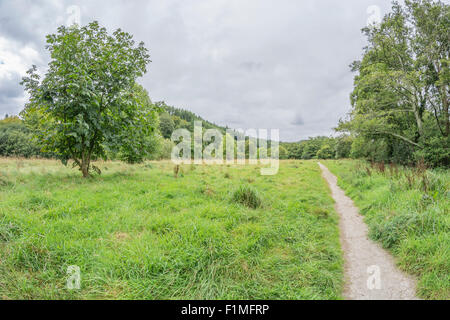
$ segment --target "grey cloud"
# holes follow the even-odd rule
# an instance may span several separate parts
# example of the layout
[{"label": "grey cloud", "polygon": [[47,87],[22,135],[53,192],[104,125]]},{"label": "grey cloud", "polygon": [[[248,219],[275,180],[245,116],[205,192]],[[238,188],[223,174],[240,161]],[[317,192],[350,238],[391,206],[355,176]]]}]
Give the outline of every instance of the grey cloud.
[{"label": "grey cloud", "polygon": [[0,103],[6,103],[9,99],[19,98],[23,96],[23,89],[20,85],[21,79],[20,75],[17,72],[10,77],[8,78],[0,78]]},{"label": "grey cloud", "polygon": [[246,61],[247,62],[242,62],[240,65],[240,67],[246,71],[251,72],[260,70],[262,67],[262,63],[258,62]]},{"label": "grey cloud", "polygon": [[305,123],[302,116],[298,114],[297,114],[294,119],[291,123],[292,125],[297,126],[303,126]]},{"label": "grey cloud", "polygon": [[2,117],[6,114],[17,114],[23,106],[24,100],[23,102],[24,94],[23,89],[20,85],[21,78],[19,74],[17,72],[8,78],[0,78],[0,116]]},{"label": "grey cloud", "polygon": [[[25,43],[32,42],[45,59],[44,41],[46,33],[55,32],[58,22],[66,19],[65,9],[70,5],[78,5],[81,10],[81,22],[85,24],[95,19],[110,30],[120,27],[134,35],[136,40],[145,42],[150,51],[152,62],[147,75],[139,81],[149,90],[153,101],[163,100],[172,105],[188,109],[215,123],[236,128],[279,128],[282,140],[295,141],[316,135],[330,135],[339,118],[345,115],[350,108],[349,99],[353,76],[347,65],[360,57],[366,41],[359,30],[365,26],[368,16],[366,10],[370,5],[378,5],[385,13],[391,4],[385,0],[314,0],[296,1],[255,0],[243,1],[231,0],[185,1],[179,0],[155,1],[40,1],[0,0],[0,35]],[[293,115],[301,115],[302,126],[298,120]]]},{"label": "grey cloud", "polygon": [[64,23],[64,7],[63,2],[39,0],[33,1],[26,1],[2,0],[0,3],[0,35],[11,38],[18,42],[41,44],[45,42],[45,32],[54,32],[58,24]]}]

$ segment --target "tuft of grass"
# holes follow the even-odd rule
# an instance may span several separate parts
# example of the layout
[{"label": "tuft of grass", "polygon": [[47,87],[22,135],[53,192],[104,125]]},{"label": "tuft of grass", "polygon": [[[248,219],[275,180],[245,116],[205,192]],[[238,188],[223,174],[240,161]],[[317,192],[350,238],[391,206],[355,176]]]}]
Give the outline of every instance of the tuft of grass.
[{"label": "tuft of grass", "polygon": [[19,235],[20,235],[20,228],[14,224],[10,222],[2,221],[0,221],[0,242],[6,242],[11,240],[15,237]]},{"label": "tuft of grass", "polygon": [[0,188],[3,187],[8,187],[12,186],[12,182],[7,178],[9,177],[7,177],[0,172]]},{"label": "tuft of grass", "polygon": [[234,191],[232,197],[232,201],[253,209],[259,208],[262,204],[262,201],[260,196],[257,191],[249,186],[241,186],[236,190]]}]

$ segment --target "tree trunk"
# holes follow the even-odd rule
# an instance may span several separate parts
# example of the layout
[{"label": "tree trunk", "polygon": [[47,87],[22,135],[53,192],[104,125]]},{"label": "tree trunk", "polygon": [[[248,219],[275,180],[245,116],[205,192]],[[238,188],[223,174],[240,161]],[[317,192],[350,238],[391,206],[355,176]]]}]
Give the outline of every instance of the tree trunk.
[{"label": "tree trunk", "polygon": [[83,175],[83,178],[88,178],[90,176],[89,173],[89,165],[87,161],[86,160],[82,160],[81,166],[81,170]]},{"label": "tree trunk", "polygon": [[89,173],[90,160],[90,156],[88,156],[83,152],[82,158],[81,161],[81,166],[80,170],[82,171],[83,177],[83,178],[87,178],[90,176]]}]

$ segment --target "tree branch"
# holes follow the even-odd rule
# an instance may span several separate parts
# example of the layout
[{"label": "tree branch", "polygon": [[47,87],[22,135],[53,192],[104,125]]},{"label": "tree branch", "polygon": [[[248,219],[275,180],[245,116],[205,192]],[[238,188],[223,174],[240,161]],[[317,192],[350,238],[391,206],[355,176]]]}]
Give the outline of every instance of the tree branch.
[{"label": "tree branch", "polygon": [[423,149],[423,146],[422,146],[417,143],[416,143],[409,139],[398,134],[386,131],[378,131],[378,133],[383,134],[387,134],[395,137],[400,139],[404,141],[421,149]]}]

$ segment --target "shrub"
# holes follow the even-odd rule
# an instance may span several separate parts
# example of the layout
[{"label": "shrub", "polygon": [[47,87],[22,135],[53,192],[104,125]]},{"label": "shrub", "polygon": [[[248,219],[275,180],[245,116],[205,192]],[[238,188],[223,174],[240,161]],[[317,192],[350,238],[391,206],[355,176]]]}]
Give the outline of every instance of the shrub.
[{"label": "shrub", "polygon": [[450,165],[450,147],[448,139],[442,139],[434,137],[427,140],[423,149],[416,151],[415,155],[416,159],[420,160],[423,159],[428,166],[435,167],[441,167],[448,168]]},{"label": "shrub", "polygon": [[232,201],[243,205],[253,209],[255,209],[261,206],[262,202],[262,201],[257,191],[252,188],[248,186],[241,186],[235,191],[234,192],[232,197]]},{"label": "shrub", "polygon": [[10,117],[0,121],[0,156],[7,157],[23,157],[27,158],[36,157],[41,157],[48,158],[54,156],[54,155],[50,153],[42,152],[41,149],[33,138],[30,129],[17,117]]},{"label": "shrub", "polygon": [[158,151],[154,158],[154,160],[163,160],[170,159],[171,157],[171,153],[174,146],[174,144],[171,140],[167,139],[162,139],[160,143],[160,146]]}]

